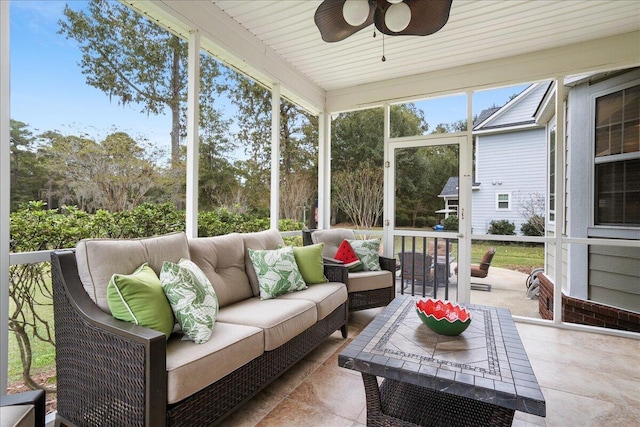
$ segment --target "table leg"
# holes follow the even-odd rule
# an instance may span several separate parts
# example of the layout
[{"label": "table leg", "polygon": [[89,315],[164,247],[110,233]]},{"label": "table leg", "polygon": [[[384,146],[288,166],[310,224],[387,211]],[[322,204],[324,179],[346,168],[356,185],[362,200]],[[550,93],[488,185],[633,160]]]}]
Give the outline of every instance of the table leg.
[{"label": "table leg", "polygon": [[376,376],[370,374],[362,373],[362,376],[365,390],[367,413],[367,427],[421,427],[416,424],[404,421],[384,414],[382,410],[382,404],[380,390],[378,385],[378,381]]}]

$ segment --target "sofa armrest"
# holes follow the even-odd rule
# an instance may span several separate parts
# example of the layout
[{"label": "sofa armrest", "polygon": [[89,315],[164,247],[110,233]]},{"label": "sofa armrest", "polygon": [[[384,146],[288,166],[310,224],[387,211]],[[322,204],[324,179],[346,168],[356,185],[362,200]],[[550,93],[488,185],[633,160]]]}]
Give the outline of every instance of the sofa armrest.
[{"label": "sofa armrest", "polygon": [[44,390],[35,390],[11,395],[6,395],[0,396],[0,407],[24,405],[33,405],[35,418],[35,426],[40,427],[45,427],[46,403],[45,394]]},{"label": "sofa armrest", "polygon": [[119,418],[114,423],[120,425],[136,425],[157,426],[166,424],[167,385],[166,364],[166,336],[161,332],[118,320],[103,311],[90,299],[79,278],[74,251],[54,251],[51,256],[56,344],[57,390],[57,409],[61,416],[72,422],[82,424],[95,417],[96,422],[106,411]]},{"label": "sofa armrest", "polygon": [[324,263],[324,273],[327,278],[330,282],[340,282],[346,285],[348,280],[348,268],[341,264]]},{"label": "sofa armrest", "polygon": [[380,256],[379,260],[380,264],[382,270],[385,270],[390,271],[395,274],[396,268],[397,270],[396,259],[394,258],[389,258]]}]

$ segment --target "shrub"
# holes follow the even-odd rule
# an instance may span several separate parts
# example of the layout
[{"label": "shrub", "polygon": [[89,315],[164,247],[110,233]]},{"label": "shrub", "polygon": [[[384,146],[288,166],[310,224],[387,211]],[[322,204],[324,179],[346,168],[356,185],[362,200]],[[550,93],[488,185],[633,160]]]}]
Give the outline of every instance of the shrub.
[{"label": "shrub", "polygon": [[515,235],[515,225],[513,222],[506,220],[494,220],[490,222],[488,234],[497,235]]},{"label": "shrub", "polygon": [[420,216],[416,218],[415,225],[417,227],[424,228],[427,224],[427,218],[422,216]]},{"label": "shrub", "polygon": [[396,215],[396,226],[409,226],[411,225],[411,221],[408,214],[404,212],[397,212]]},{"label": "shrub", "polygon": [[450,215],[445,219],[443,224],[444,228],[444,230],[451,231],[457,231],[459,226],[458,216],[454,215]]},{"label": "shrub", "polygon": [[545,228],[545,217],[540,215],[535,214],[530,217],[526,223],[522,224],[521,229],[522,234],[526,236],[544,236]]}]

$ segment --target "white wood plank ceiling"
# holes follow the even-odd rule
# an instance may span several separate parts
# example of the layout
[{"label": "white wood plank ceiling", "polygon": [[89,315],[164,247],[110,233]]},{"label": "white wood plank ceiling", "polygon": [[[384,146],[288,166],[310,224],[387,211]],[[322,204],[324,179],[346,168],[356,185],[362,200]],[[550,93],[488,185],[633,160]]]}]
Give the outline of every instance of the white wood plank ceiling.
[{"label": "white wood plank ceiling", "polygon": [[441,31],[427,37],[407,36],[384,36],[386,62],[381,62],[383,37],[380,33],[373,39],[373,25],[339,43],[323,43],[313,20],[313,15],[320,1],[257,1],[217,0],[213,3],[323,89],[332,90],[392,78],[416,74],[521,54],[634,31],[640,29],[640,1],[613,0],[609,1],[587,0],[578,1],[518,0],[454,0],[449,21]]},{"label": "white wood plank ceiling", "polygon": [[[317,108],[322,99],[350,96],[362,92],[353,88],[363,88],[370,93],[376,82],[386,82],[388,89],[384,94],[371,96],[361,103],[375,102],[393,92],[393,82],[402,78],[409,82],[412,76],[447,76],[446,70],[466,70],[470,65],[519,57],[521,68],[529,61],[540,59],[548,63],[549,77],[554,75],[553,58],[548,59],[543,53],[556,48],[556,58],[567,56],[558,48],[571,45],[593,47],[586,43],[625,34],[623,46],[595,45],[601,50],[626,49],[614,59],[601,62],[629,65],[640,65],[640,0],[454,0],[448,22],[441,31],[429,36],[373,36],[373,25],[340,42],[324,43],[314,23],[314,13],[321,0],[229,0],[189,1],[164,0],[151,2],[139,0],[120,0],[184,36],[192,28],[199,28],[203,37],[202,46],[234,67],[253,75],[258,80],[268,84],[270,80],[283,82],[282,95],[305,101]],[[341,107],[350,102],[344,98],[336,103]],[[383,41],[386,61],[382,63]],[[585,71],[582,63],[575,72]],[[565,64],[562,73],[572,67]],[[600,58],[593,58],[591,62],[597,64]]]}]

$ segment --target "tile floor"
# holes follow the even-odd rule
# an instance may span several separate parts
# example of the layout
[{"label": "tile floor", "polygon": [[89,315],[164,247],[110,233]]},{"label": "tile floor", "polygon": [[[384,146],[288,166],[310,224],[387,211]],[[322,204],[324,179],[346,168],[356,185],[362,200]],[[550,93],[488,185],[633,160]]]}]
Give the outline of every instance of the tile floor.
[{"label": "tile floor", "polygon": [[[548,415],[544,418],[516,412],[513,426],[557,426],[562,427],[585,426],[640,426],[640,340],[636,340],[521,323],[517,323],[517,327],[546,400]],[[366,326],[380,309],[372,309],[351,314],[348,339],[343,341],[339,331],[323,342],[318,348],[249,402],[224,422],[225,427],[249,427],[290,426],[319,427],[366,426],[365,398],[360,373],[337,367],[337,356],[343,347]]]}]

